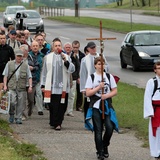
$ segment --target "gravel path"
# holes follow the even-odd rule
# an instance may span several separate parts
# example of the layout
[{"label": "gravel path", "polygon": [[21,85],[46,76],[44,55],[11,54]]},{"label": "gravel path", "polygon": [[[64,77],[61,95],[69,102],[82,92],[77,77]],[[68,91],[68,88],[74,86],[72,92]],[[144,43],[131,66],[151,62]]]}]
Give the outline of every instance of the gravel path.
[{"label": "gravel path", "polygon": [[[93,133],[84,129],[83,117],[83,113],[74,110],[74,117],[65,116],[62,127],[62,131],[56,131],[50,128],[49,124],[49,112],[46,110],[44,110],[44,116],[39,116],[36,111],[33,114],[32,118],[27,120],[28,121],[23,121],[23,125],[12,124],[10,125],[17,134],[21,138],[25,141],[35,144],[44,152],[44,156],[49,160],[96,160],[96,152],[94,142],[94,137]],[[135,137],[133,131],[129,131],[119,134],[114,132],[109,149],[110,156],[107,160],[154,160],[150,156],[148,148],[142,148],[141,146],[143,143]],[[1,115],[2,118],[8,119],[8,115]]]}]

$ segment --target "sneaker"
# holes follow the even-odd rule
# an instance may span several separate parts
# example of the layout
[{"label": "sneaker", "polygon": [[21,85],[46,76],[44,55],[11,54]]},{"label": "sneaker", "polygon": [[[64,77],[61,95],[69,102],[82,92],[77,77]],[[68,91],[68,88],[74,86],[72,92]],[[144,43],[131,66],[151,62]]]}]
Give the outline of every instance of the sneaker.
[{"label": "sneaker", "polygon": [[68,113],[67,116],[74,117],[74,114],[72,113]]},{"label": "sneaker", "polygon": [[38,115],[43,115],[43,113],[44,112],[40,111],[39,110]]},{"label": "sneaker", "polygon": [[97,159],[102,160],[104,160],[104,157],[103,153],[100,153],[96,152],[97,156]]},{"label": "sneaker", "polygon": [[24,116],[22,116],[22,121],[26,121],[28,119]]},{"label": "sneaker", "polygon": [[14,115],[10,115],[9,120],[10,123],[13,123],[14,121]]},{"label": "sneaker", "polygon": [[21,119],[17,119],[16,122],[16,124],[22,124],[22,123]]},{"label": "sneaker", "polygon": [[109,157],[108,148],[109,147],[104,147],[104,157],[107,158]]}]

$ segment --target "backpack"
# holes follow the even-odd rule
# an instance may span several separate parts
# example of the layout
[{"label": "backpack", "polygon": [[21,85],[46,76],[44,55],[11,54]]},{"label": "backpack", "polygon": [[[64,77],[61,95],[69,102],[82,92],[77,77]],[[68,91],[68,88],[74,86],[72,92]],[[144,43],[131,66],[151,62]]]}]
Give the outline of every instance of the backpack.
[{"label": "backpack", "polygon": [[[116,83],[119,83],[117,82],[121,79],[117,76],[113,75],[114,78]],[[110,74],[106,72],[105,72],[107,77],[109,81],[110,84]],[[94,80],[94,74],[91,74],[92,83]]]},{"label": "backpack", "polygon": [[153,78],[154,84],[154,88],[152,96],[153,97],[155,93],[158,88],[157,89],[158,85],[158,82],[156,77]]},{"label": "backpack", "polygon": [[[108,103],[110,108],[113,108],[112,103],[112,98],[108,98]],[[107,77],[109,81],[109,84],[111,90],[110,79],[110,74],[106,72],[105,72]],[[113,75],[113,76],[115,80],[117,84],[120,79],[119,77]],[[89,75],[91,76],[92,82],[93,84],[94,80],[94,74]],[[95,96],[95,95],[90,97],[91,100],[92,98],[93,97],[94,101],[95,99],[96,101]],[[91,104],[94,104],[92,103],[89,104],[92,106]],[[91,101],[93,102],[92,99]],[[96,96],[96,97],[97,97],[98,96]]]}]

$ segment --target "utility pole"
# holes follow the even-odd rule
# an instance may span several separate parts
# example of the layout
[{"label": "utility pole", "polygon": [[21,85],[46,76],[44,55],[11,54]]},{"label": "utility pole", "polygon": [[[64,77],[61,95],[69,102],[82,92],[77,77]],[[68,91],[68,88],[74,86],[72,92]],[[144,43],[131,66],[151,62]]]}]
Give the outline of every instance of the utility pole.
[{"label": "utility pole", "polygon": [[79,5],[79,0],[75,0],[75,17],[79,17],[79,13],[78,15],[79,11],[77,10],[79,10],[79,6],[78,3]]}]

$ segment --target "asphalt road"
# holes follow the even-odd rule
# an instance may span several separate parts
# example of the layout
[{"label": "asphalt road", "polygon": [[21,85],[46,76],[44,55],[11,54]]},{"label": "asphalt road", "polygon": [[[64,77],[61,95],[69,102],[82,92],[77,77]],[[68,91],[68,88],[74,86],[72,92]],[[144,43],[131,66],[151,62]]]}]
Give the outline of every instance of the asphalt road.
[{"label": "asphalt road", "polygon": [[[144,11],[137,10],[123,9],[125,10],[109,9],[105,9],[101,10],[97,9],[93,10],[94,9],[80,9],[79,13],[79,17],[82,16],[92,17],[108,19],[119,20],[119,21],[135,23],[149,24],[156,25],[160,25],[160,17],[146,15],[142,15],[142,12]],[[68,16],[73,16],[75,15],[75,11],[72,9],[65,9],[65,15]]]}]

